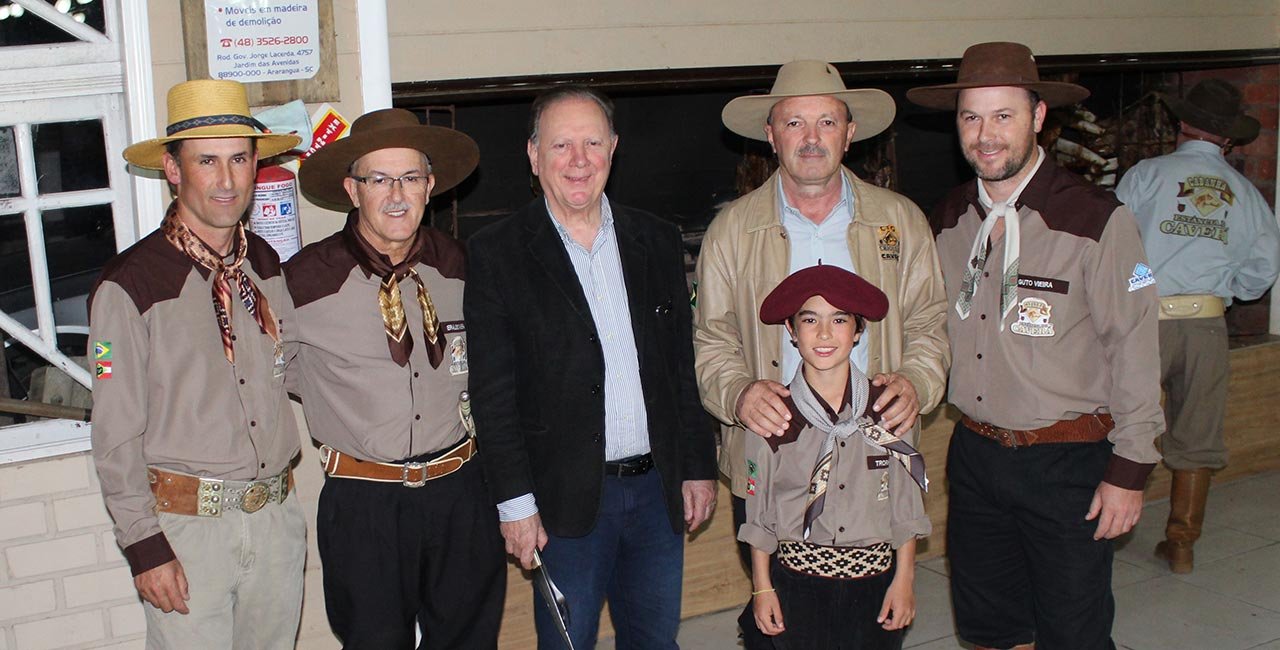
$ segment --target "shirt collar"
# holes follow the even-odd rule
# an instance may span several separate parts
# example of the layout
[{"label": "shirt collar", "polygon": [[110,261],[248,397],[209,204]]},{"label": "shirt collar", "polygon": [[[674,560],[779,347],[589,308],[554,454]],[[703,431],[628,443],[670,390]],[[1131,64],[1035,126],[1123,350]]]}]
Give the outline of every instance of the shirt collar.
[{"label": "shirt collar", "polygon": [[1193,151],[1199,153],[1214,155],[1218,157],[1222,157],[1222,149],[1219,145],[1209,142],[1201,140],[1188,140],[1177,146],[1177,151]]},{"label": "shirt collar", "polygon": [[[601,216],[602,222],[592,247],[593,252],[597,244],[613,230],[614,219],[610,203],[606,195],[601,194]],[[544,199],[544,205],[549,219],[565,246],[578,245],[564,226],[555,217],[548,202]]]},{"label": "shirt collar", "polygon": [[[840,200],[827,215],[828,219],[833,215],[840,214],[848,214],[848,221],[853,221],[854,203],[851,183],[841,169],[840,174],[842,188]],[[781,175],[779,172],[776,176],[776,190],[779,200],[778,213],[780,222],[785,222],[787,214],[793,215],[810,223],[813,223],[789,203],[782,185]],[[826,218],[819,226],[827,224]]]}]

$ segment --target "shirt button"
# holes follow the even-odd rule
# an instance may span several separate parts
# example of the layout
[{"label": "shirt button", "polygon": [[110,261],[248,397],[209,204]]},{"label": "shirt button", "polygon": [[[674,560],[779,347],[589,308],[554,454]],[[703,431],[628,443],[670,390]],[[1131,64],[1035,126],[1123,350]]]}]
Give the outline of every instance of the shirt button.
[{"label": "shirt button", "polygon": [[984,356],[980,353],[979,352],[976,356],[977,359],[981,360],[983,357]]},{"label": "shirt button", "polygon": [[981,314],[983,315],[980,315],[980,320],[984,320],[986,319],[986,315],[985,314]]},{"label": "shirt button", "polygon": [[772,360],[771,363],[773,367],[778,367],[779,365],[778,361],[776,360]]},{"label": "shirt button", "polygon": [[977,396],[975,400],[979,402],[983,401],[983,400],[982,396]]},{"label": "shirt button", "polygon": [[593,442],[599,443],[602,439],[602,435],[598,432],[594,434],[592,438]]},{"label": "shirt button", "polygon": [[419,377],[419,372],[415,371],[413,374],[414,379]]},{"label": "shirt button", "polygon": [[242,378],[238,380],[240,385],[244,385],[246,382],[246,380]]},{"label": "shirt button", "polygon": [[588,339],[590,343],[594,343],[598,342],[598,338],[595,334],[591,334]]},{"label": "shirt button", "polygon": [[837,488],[841,490],[845,489],[845,484],[839,484]]},{"label": "shirt button", "polygon": [[265,469],[266,466],[265,463],[261,463],[260,466],[260,468]]},{"label": "shirt button", "polygon": [[599,394],[601,388],[602,387],[598,384],[591,386],[590,392],[594,395]]},{"label": "shirt button", "polygon": [[416,413],[414,419],[417,420],[421,420],[421,415]]},{"label": "shirt button", "polygon": [[845,447],[846,444],[843,440],[842,442],[841,440],[840,445],[842,448]]},{"label": "shirt button", "polygon": [[842,533],[845,532],[845,528],[842,526],[838,528],[838,531]]},{"label": "shirt button", "polygon": [[984,272],[983,275],[984,279],[985,278],[989,277],[989,272]]},{"label": "shirt button", "polygon": [[256,420],[251,420],[249,424],[250,424],[251,427],[256,427]]}]

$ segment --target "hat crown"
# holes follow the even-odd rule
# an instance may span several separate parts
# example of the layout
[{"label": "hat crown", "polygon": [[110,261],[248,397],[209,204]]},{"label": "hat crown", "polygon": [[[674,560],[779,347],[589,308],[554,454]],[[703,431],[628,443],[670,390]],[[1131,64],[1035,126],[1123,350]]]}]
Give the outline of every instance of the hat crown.
[{"label": "hat crown", "polygon": [[780,68],[770,94],[775,95],[818,95],[843,92],[847,90],[839,71],[829,63],[815,60],[800,60],[785,64]]},{"label": "hat crown", "polygon": [[1242,114],[1241,106],[1242,94],[1240,90],[1233,85],[1223,80],[1210,78],[1199,82],[1187,93],[1186,99],[1187,103],[1208,113],[1223,117],[1235,117]]},{"label": "hat crown", "polygon": [[415,114],[405,109],[397,108],[388,108],[370,112],[356,119],[351,125],[350,136],[362,135],[390,129],[423,126]]},{"label": "hat crown", "polygon": [[969,84],[980,83],[993,86],[1016,85],[1038,83],[1040,79],[1034,56],[1028,47],[1020,43],[1004,42],[974,44],[965,50],[960,64],[958,74],[958,83]]},{"label": "hat crown", "polygon": [[189,81],[178,84],[171,88],[167,96],[168,116],[168,124],[172,125],[202,117],[229,115],[251,117],[246,91],[242,84],[236,81],[207,79]]}]

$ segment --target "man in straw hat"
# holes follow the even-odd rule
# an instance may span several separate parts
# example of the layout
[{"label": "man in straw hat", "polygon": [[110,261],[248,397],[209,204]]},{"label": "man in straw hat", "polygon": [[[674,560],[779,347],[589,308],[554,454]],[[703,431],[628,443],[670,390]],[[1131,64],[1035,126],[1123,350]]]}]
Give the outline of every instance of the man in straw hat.
[{"label": "man in straw hat", "polygon": [[1201,533],[1211,473],[1226,465],[1227,454],[1222,435],[1229,365],[1224,309],[1234,297],[1248,301],[1262,296],[1275,282],[1280,269],[1280,233],[1274,212],[1258,190],[1222,157],[1224,149],[1255,139],[1260,123],[1242,112],[1240,90],[1227,82],[1211,78],[1197,83],[1183,99],[1165,96],[1164,101],[1181,121],[1177,152],[1138,163],[1123,176],[1115,194],[1134,211],[1155,277],[1160,300],[1159,345],[1168,430],[1161,440],[1162,459],[1173,475],[1166,539],[1155,548],[1175,573],[1189,573],[1193,567],[1192,546]]},{"label": "man in straw hat", "polygon": [[298,136],[267,133],[250,114],[243,85],[232,81],[198,80],[179,84],[169,91],[166,136],[128,146],[123,155],[133,167],[163,171],[175,194],[160,228],[108,262],[90,296],[90,355],[95,368],[92,444],[104,499],[145,607],[149,648],[293,648],[300,614],[306,527],[302,510],[292,491],[291,462],[299,452],[298,431],[282,380],[286,361],[281,333],[292,326],[293,311],[276,254],[266,242],[244,229],[242,221],[252,201],[258,160],[285,152],[300,143]]},{"label": "man in straw hat", "polygon": [[1111,592],[1112,539],[1130,530],[1141,513],[1143,483],[1159,457],[1153,443],[1160,430],[1154,287],[1133,217],[1115,198],[1056,165],[1035,140],[1049,107],[1078,103],[1089,91],[1070,83],[1041,81],[1029,48],[1015,43],[986,43],[970,47],[964,54],[957,83],[911,89],[907,98],[927,108],[955,111],[961,150],[978,177],[946,195],[933,214],[948,299],[948,327],[953,355],[948,401],[963,413],[950,442],[948,539],[954,608],[960,636],[981,648],[1038,647],[1042,650],[1115,648],[1109,637],[1115,607]]},{"label": "man in straw hat", "polygon": [[[290,383],[300,397],[311,434],[318,443],[326,477],[319,501],[317,536],[324,573],[325,602],[330,625],[347,648],[412,648],[415,620],[421,628],[424,648],[495,648],[505,592],[505,564],[494,510],[478,466],[467,397],[466,330],[462,316],[464,250],[460,243],[423,222],[429,198],[453,188],[475,170],[480,154],[472,138],[452,129],[421,125],[413,112],[388,108],[366,114],[353,122],[349,136],[318,149],[300,168],[302,192],[320,203],[349,210],[345,228],[291,257],[285,269],[299,322],[289,336],[299,343],[297,362],[290,368]],[[463,359],[450,359],[450,350],[458,350]]]},{"label": "man in straw hat", "polygon": [[[568,602],[568,634],[577,650],[593,649],[606,596],[620,648],[675,649],[679,622],[683,571],[683,531],[696,529],[711,516],[715,503],[714,439],[699,404],[694,380],[688,290],[678,229],[652,215],[614,202],[604,193],[618,139],[612,122],[613,104],[596,90],[563,86],[541,95],[532,105],[527,153],[543,196],[470,238],[466,311],[476,422],[485,451],[484,466],[497,503],[507,550],[530,569],[537,549]],[[535,603],[535,622],[541,649],[563,649],[560,633],[544,605]]]},{"label": "man in straw hat", "polygon": [[948,358],[944,293],[934,242],[923,214],[908,198],[862,181],[840,163],[851,142],[872,138],[891,126],[896,110],[890,95],[877,89],[847,89],[835,67],[819,61],[795,61],[782,66],[770,94],[739,97],[726,104],[721,117],[726,127],[743,137],[770,142],[780,167],[763,185],[724,208],[707,229],[698,262],[694,334],[697,374],[704,407],[722,423],[721,472],[731,480],[735,529],[745,521],[745,499],[755,484],[745,456],[745,430],[765,437],[783,434],[791,415],[783,400],[789,393],[782,383],[793,377],[802,359],[780,325],[765,325],[755,317],[763,300],[789,273],[821,263],[854,272],[882,289],[890,301],[885,319],[869,324],[860,343],[852,349],[851,362],[884,390],[873,406],[887,427],[915,442],[917,416],[934,408],[943,396]]}]

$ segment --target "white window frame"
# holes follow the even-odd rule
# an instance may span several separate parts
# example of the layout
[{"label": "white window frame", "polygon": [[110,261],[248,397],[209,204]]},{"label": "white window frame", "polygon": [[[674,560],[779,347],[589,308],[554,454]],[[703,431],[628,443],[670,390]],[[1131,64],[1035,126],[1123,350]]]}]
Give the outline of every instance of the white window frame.
[{"label": "white window frame", "polygon": [[[163,215],[161,180],[128,175],[120,154],[128,142],[155,137],[156,125],[147,0],[101,0],[105,14],[105,35],[78,24],[63,28],[80,39],[76,42],[0,48],[7,64],[0,71],[0,113],[5,124],[23,125],[84,119],[102,119],[111,190],[94,190],[37,197],[29,164],[29,131],[15,127],[15,140],[23,182],[22,197],[0,200],[3,213],[21,212],[29,223],[47,209],[110,202],[113,206],[116,249],[122,250],[158,226]],[[73,420],[47,420],[0,428],[0,465],[87,451],[90,447],[90,424]],[[9,332],[29,346],[51,346],[56,340],[42,230],[27,228],[39,328],[35,331]],[[39,0],[11,0],[38,16],[59,20],[52,6]],[[68,372],[82,384],[89,374],[77,366]]]}]

